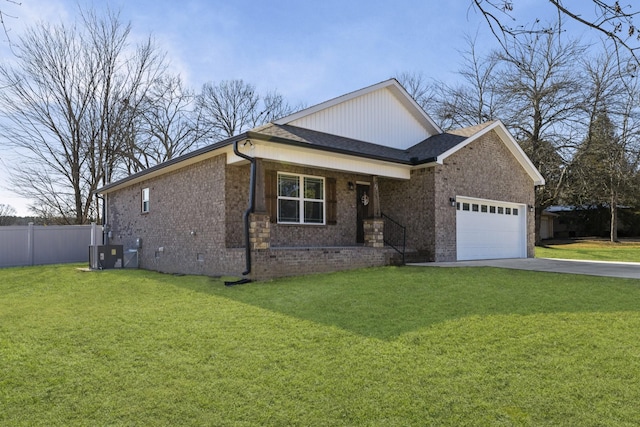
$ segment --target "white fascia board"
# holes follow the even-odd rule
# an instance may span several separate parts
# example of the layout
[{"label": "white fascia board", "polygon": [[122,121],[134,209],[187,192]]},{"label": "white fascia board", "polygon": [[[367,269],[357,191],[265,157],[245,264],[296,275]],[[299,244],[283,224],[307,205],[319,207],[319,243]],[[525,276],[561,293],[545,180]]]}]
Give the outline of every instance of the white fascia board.
[{"label": "white fascia board", "polygon": [[313,114],[317,112],[356,98],[373,92],[383,88],[389,88],[396,97],[421,124],[427,128],[430,134],[438,134],[443,132],[440,128],[424,110],[402,86],[396,79],[393,78],[332,99],[302,110],[277,120],[272,123],[279,125],[285,125],[299,119]]},{"label": "white fascia board", "polygon": [[[238,147],[242,153],[252,157],[279,162],[294,164],[361,174],[408,180],[410,176],[411,166],[371,159],[314,149],[310,149],[303,147],[291,146],[283,144],[252,139],[252,146]],[[227,164],[233,164],[247,161],[231,152],[227,157]]]},{"label": "white fascia board", "polygon": [[491,131],[495,130],[505,145],[527,172],[534,182],[534,185],[540,186],[545,184],[545,180],[537,169],[501,121],[498,120],[494,123],[466,139],[466,140],[438,156],[436,163],[442,165],[445,159],[474,141]]}]

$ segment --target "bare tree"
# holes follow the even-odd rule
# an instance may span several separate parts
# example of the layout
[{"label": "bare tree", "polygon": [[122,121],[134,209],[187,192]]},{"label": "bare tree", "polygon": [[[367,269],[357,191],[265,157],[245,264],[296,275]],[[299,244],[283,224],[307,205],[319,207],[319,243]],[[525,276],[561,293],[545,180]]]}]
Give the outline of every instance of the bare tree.
[{"label": "bare tree", "polygon": [[476,48],[475,40],[467,37],[468,49],[462,52],[464,63],[457,73],[462,78],[460,82],[452,85],[446,83],[425,78],[423,74],[402,72],[396,78],[423,109],[429,113],[442,129],[447,130],[472,126],[488,121],[500,118],[500,109],[507,101],[502,99],[501,92],[497,89],[500,83],[498,72],[500,61],[496,54],[480,56]]},{"label": "bare tree", "polygon": [[288,115],[296,111],[303,109],[304,105],[300,104],[296,106],[292,106],[286,102],[283,96],[276,91],[271,91],[262,96],[261,97],[261,101],[260,108],[253,113],[252,118],[252,126],[255,127],[275,120]]},{"label": "bare tree", "polygon": [[502,113],[504,122],[512,131],[526,153],[545,178],[546,185],[536,190],[536,231],[539,231],[541,211],[557,200],[565,182],[567,165],[577,144],[575,138],[579,134],[583,134],[581,115],[583,108],[584,98],[581,93],[582,79],[580,70],[577,66],[586,49],[576,41],[561,42],[555,33],[526,35],[522,40],[513,40],[508,53],[502,52],[498,53],[502,66],[499,75],[501,96],[508,100]]},{"label": "bare tree", "polygon": [[621,153],[616,162],[612,163],[609,174],[611,178],[610,183],[610,236],[612,241],[617,241],[618,219],[618,202],[637,205],[640,201],[640,177],[639,173],[640,167],[640,83],[635,75],[617,75],[622,81],[622,91],[613,104],[612,115],[616,125],[619,149]]},{"label": "bare tree", "polygon": [[435,105],[439,100],[438,91],[439,83],[429,79],[422,73],[405,71],[398,74],[396,78],[398,81],[405,89],[422,109],[427,112],[432,113],[435,107]]},{"label": "bare tree", "polygon": [[200,110],[196,108],[196,97],[194,93],[184,86],[180,77],[167,75],[157,79],[143,99],[139,113],[133,122],[129,134],[125,136],[128,146],[124,162],[128,173],[136,172],[140,170],[171,159],[199,147],[204,140],[204,129]]},{"label": "bare tree", "polygon": [[468,49],[462,53],[464,60],[463,67],[457,72],[462,78],[462,82],[452,86],[447,85],[443,86],[441,102],[439,104],[438,116],[442,118],[443,128],[448,129],[472,126],[488,121],[501,118],[500,108],[508,104],[508,100],[504,99],[503,93],[498,89],[501,83],[499,74],[500,58],[495,52],[485,56],[479,56],[476,46],[476,41],[471,38],[467,38]]},{"label": "bare tree", "polygon": [[541,22],[540,17],[533,17],[527,22],[518,22],[514,17],[514,12],[518,6],[518,2],[513,0],[471,0],[471,6],[475,8],[483,15],[491,30],[507,52],[510,39],[525,34],[561,33],[563,26],[563,20],[568,19],[579,23],[606,37],[614,43],[616,49],[621,48],[627,51],[633,59],[629,66],[636,69],[640,63],[640,32],[633,20],[640,12],[629,5],[621,5],[618,0],[595,0],[574,2],[569,6],[564,4],[563,0],[548,0],[547,8],[555,13],[557,17],[556,21],[552,23]]},{"label": "bare tree", "polygon": [[117,165],[125,154],[126,135],[150,85],[163,70],[163,56],[159,55],[150,39],[132,49],[127,42],[131,27],[120,22],[119,14],[108,11],[103,18],[91,11],[81,12],[79,23],[72,26],[41,24],[31,27],[19,41],[19,54],[16,65],[0,64],[0,83],[7,88],[0,92],[0,109],[3,113],[0,136],[7,144],[18,148],[23,160],[13,169],[11,181],[15,192],[32,200],[32,208],[53,213],[69,223],[85,223],[99,215],[91,193],[101,184],[110,180]]},{"label": "bare tree", "polygon": [[[17,15],[13,15],[15,14],[7,12],[6,6],[5,8],[0,8],[0,25],[4,34],[6,43],[8,44],[10,49],[13,51],[13,44],[10,35],[11,29],[8,25],[6,19],[8,18],[13,19],[17,19]],[[13,0],[5,0],[5,5],[7,4],[10,6],[21,6],[20,2]]]},{"label": "bare tree", "polygon": [[575,205],[592,207],[606,207],[610,213],[610,241],[617,241],[618,223],[618,207],[620,203],[633,203],[640,200],[637,188],[640,142],[640,86],[636,77],[627,73],[621,73],[618,64],[619,58],[616,52],[607,51],[605,46],[603,54],[584,60],[585,77],[584,82],[585,116],[588,121],[586,134],[581,144],[576,150],[568,174],[569,179],[564,197]]},{"label": "bare tree", "polygon": [[212,83],[205,83],[202,88],[202,92],[198,100],[201,109],[213,139],[220,139],[233,136],[249,128],[254,126],[253,118],[258,107],[259,97],[253,85],[246,83],[242,80],[223,81],[216,85]]},{"label": "bare tree", "polygon": [[582,142],[574,152],[571,164],[567,170],[567,184],[561,193],[564,201],[578,206],[595,203],[597,190],[589,170],[591,166],[591,162],[603,153],[594,153],[603,147],[602,136],[598,142],[591,144],[597,129],[601,137],[607,130],[602,125],[611,123],[608,111],[616,103],[623,90],[614,55],[607,52],[606,47],[602,55],[584,58],[580,65],[584,71],[583,92],[584,102],[583,107],[586,133]]},{"label": "bare tree", "polygon": [[205,83],[197,101],[208,137],[213,140],[217,140],[236,135],[247,130],[291,113],[295,110],[285,102],[282,96],[275,92],[267,93],[264,97],[258,94],[254,86],[241,80],[223,81],[216,85],[212,83]]},{"label": "bare tree", "polygon": [[13,207],[7,204],[0,204],[0,226],[12,225],[14,222],[16,211]]}]

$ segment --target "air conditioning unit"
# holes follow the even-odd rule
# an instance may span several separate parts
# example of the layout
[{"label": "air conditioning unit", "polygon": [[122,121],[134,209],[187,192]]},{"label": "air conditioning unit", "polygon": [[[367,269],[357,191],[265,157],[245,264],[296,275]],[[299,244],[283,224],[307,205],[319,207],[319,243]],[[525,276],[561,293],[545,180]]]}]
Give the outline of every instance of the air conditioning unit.
[{"label": "air conditioning unit", "polygon": [[124,257],[123,256],[123,245],[96,245],[89,247],[89,261],[91,269],[104,269],[123,268]]}]

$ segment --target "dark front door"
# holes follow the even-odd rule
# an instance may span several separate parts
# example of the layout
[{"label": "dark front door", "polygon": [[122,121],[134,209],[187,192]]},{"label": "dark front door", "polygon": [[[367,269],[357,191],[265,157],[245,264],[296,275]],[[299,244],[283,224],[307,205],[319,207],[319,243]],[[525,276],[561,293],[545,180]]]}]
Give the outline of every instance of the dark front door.
[{"label": "dark front door", "polygon": [[364,243],[364,220],[370,217],[369,213],[372,200],[371,197],[370,186],[362,184],[357,184],[356,189],[356,194],[357,198],[356,202],[357,210],[357,243]]}]

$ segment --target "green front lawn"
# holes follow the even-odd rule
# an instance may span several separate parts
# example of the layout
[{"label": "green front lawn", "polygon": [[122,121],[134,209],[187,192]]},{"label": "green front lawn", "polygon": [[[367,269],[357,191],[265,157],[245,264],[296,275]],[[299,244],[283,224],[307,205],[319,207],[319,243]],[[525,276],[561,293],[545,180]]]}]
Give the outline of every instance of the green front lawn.
[{"label": "green front lawn", "polygon": [[79,272],[67,266],[0,269],[0,425],[22,426],[117,425],[331,426],[340,425],[389,426],[429,425],[464,426],[636,426],[640,418],[640,281],[483,268],[389,267],[225,287],[221,280],[192,276],[171,276],[142,271]]},{"label": "green front lawn", "polygon": [[539,258],[552,258],[605,261],[640,262],[640,241],[635,241],[625,240],[614,243],[604,240],[576,240],[572,241],[567,241],[549,242],[535,249],[535,255]]}]

